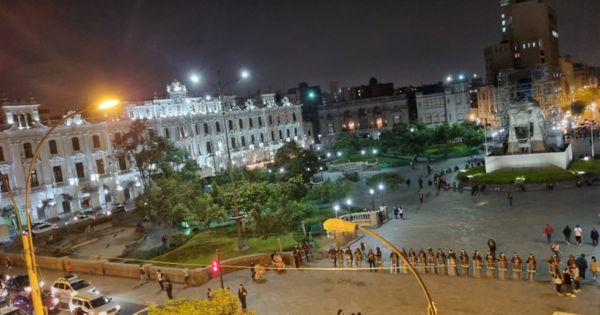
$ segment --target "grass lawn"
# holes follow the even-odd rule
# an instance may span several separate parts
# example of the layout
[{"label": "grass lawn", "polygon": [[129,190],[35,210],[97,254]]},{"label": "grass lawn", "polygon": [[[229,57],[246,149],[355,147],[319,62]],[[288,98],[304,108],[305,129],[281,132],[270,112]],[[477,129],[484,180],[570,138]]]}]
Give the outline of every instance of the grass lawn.
[{"label": "grass lawn", "polygon": [[497,184],[514,184],[517,177],[525,177],[525,183],[546,183],[570,180],[576,179],[576,175],[569,171],[558,168],[532,168],[510,169],[504,169],[485,174],[485,167],[477,167],[469,169],[465,172],[460,172],[458,176],[459,179],[467,179],[472,175],[472,181],[476,183]]},{"label": "grass lawn", "polygon": [[404,159],[390,157],[378,156],[377,157],[371,156],[365,156],[358,154],[356,154],[349,157],[343,157],[335,158],[330,161],[330,164],[336,165],[337,164],[342,164],[350,162],[362,162],[375,163],[377,162],[383,164],[387,164],[395,166],[399,166],[408,165],[410,162]]},{"label": "grass lawn", "polygon": [[570,171],[574,173],[583,172],[585,172],[585,174],[590,175],[599,176],[600,174],[600,160],[588,160],[576,159],[578,160],[573,160],[569,168]]},{"label": "grass lawn", "polygon": [[[277,236],[270,236],[265,238],[254,236],[245,235],[244,240],[250,248],[246,251],[241,253],[234,250],[237,240],[234,228],[212,229],[198,233],[180,246],[152,259],[158,261],[164,261],[178,263],[209,265],[212,258],[214,258],[216,249],[219,249],[220,260],[223,260],[235,257],[259,253],[269,253],[279,249]],[[279,236],[283,249],[296,245],[297,243],[293,236],[292,232]]]},{"label": "grass lawn", "polygon": [[[447,150],[448,154],[448,155],[457,156],[463,156],[470,155],[471,153],[471,148],[466,145],[461,143],[459,144],[455,144],[448,146]],[[445,149],[443,145],[437,145],[426,148],[424,151],[425,154],[436,155],[443,155],[445,150]]]}]

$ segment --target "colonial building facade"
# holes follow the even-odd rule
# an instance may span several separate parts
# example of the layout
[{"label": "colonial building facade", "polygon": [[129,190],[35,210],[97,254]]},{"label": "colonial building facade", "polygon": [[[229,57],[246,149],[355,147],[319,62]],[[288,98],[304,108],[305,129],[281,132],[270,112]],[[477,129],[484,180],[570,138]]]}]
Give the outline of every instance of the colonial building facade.
[{"label": "colonial building facade", "polygon": [[[233,165],[259,164],[271,161],[276,150],[285,143],[294,140],[304,147],[305,141],[300,105],[291,103],[285,98],[277,101],[274,94],[264,94],[255,99],[239,100],[232,96],[226,96],[215,99],[188,97],[186,87],[175,81],[167,86],[168,98],[141,102],[126,102],[122,114],[101,122],[90,122],[79,116],[69,119],[55,130],[43,145],[32,176],[32,215],[34,221],[64,216],[85,209],[110,208],[112,204],[128,201],[141,193],[142,186],[132,159],[117,154],[116,148],[134,120],[145,120],[148,127],[187,151],[200,167],[204,176],[212,176],[216,171],[226,168],[230,158]],[[40,122],[39,104],[4,104],[6,130],[0,131],[0,173],[8,177],[8,182],[17,200],[19,207],[23,211],[25,179],[35,147],[49,127]],[[7,188],[3,184],[0,210],[11,206],[6,194]]]}]

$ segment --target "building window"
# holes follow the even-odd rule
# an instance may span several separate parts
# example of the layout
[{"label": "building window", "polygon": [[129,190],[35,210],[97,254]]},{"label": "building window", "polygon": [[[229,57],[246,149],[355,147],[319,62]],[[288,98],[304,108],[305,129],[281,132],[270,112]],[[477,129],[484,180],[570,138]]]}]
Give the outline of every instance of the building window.
[{"label": "building window", "polygon": [[122,171],[125,171],[127,169],[126,160],[124,155],[120,155],[118,158],[119,169]]},{"label": "building window", "polygon": [[281,124],[281,120],[279,114],[277,117],[277,124],[280,125]]},{"label": "building window", "polygon": [[23,147],[25,158],[32,158],[33,153],[32,151],[32,147],[31,143],[25,143],[24,142]]},{"label": "building window", "polygon": [[260,135],[260,139],[261,143],[264,143],[264,135],[262,132]]},{"label": "building window", "polygon": [[100,138],[99,135],[93,135],[92,137],[93,143],[93,147],[96,148],[100,148],[101,146],[100,142]]},{"label": "building window", "polygon": [[334,127],[332,122],[329,122],[327,126],[328,134],[334,134]]},{"label": "building window", "polygon": [[81,179],[81,178],[85,178],[84,166],[82,162],[79,162],[75,164],[77,177]]},{"label": "building window", "polygon": [[39,183],[37,175],[37,171],[38,170],[34,169],[31,174],[31,185],[32,187],[36,187],[39,186]]},{"label": "building window", "polygon": [[170,139],[170,133],[168,127],[165,127],[164,130],[164,134],[166,139]]},{"label": "building window", "polygon": [[209,131],[209,127],[208,123],[204,123],[204,132],[206,135],[210,133]]},{"label": "building window", "polygon": [[269,125],[272,126],[273,124],[272,116],[270,114],[269,116]]},{"label": "building window", "polygon": [[206,144],[206,150],[207,154],[211,154],[212,152],[212,146],[211,141],[207,141]]},{"label": "building window", "polygon": [[295,113],[292,113],[293,122],[297,122],[297,118]]},{"label": "building window", "polygon": [[236,142],[234,137],[231,137],[231,147],[235,149],[236,147]]},{"label": "building window", "polygon": [[50,154],[58,154],[57,145],[55,140],[49,140],[49,142],[48,142]]},{"label": "building window", "polygon": [[255,139],[254,135],[251,135],[251,143],[254,144],[255,144]]},{"label": "building window", "polygon": [[4,193],[8,192],[10,185],[8,175],[2,174],[0,174],[0,190],[3,194]]},{"label": "building window", "polygon": [[216,125],[216,132],[219,133],[221,132],[221,128],[219,122],[216,122],[215,127]]},{"label": "building window", "polygon": [[275,141],[275,135],[274,131],[271,131],[271,141]]},{"label": "building window", "polygon": [[114,141],[116,145],[121,145],[122,143],[122,137],[121,133],[117,132],[117,134],[116,132],[114,136],[115,141]]},{"label": "building window", "polygon": [[195,131],[196,135],[199,135],[200,133],[199,124],[195,124]]},{"label": "building window", "polygon": [[80,151],[80,146],[79,139],[76,137],[74,137],[70,140],[72,140],[72,145],[73,151]]},{"label": "building window", "polygon": [[279,130],[279,140],[282,140],[283,138],[283,134],[282,130]]},{"label": "building window", "polygon": [[259,127],[262,127],[263,125],[262,121],[262,117],[258,117],[258,123]]},{"label": "building window", "polygon": [[233,126],[233,122],[232,120],[228,120],[228,126],[230,131],[231,131],[235,128]]},{"label": "building window", "polygon": [[0,147],[0,161],[4,161],[5,160],[4,157],[3,149],[4,148]]},{"label": "building window", "polygon": [[290,130],[288,129],[287,128],[286,133],[287,138],[291,137],[290,136]]},{"label": "building window", "polygon": [[105,174],[104,162],[103,159],[98,159],[97,161],[96,159],[96,163],[97,173],[100,174]]},{"label": "building window", "polygon": [[55,166],[54,165],[53,170],[54,179],[56,183],[60,183],[63,182],[63,179],[61,166]]},{"label": "building window", "polygon": [[241,136],[241,143],[242,147],[245,147],[246,145],[245,137],[243,136]]},{"label": "building window", "polygon": [[239,128],[239,129],[243,129],[243,120],[241,119],[240,118],[238,122]]},{"label": "building window", "polygon": [[298,132],[297,128],[294,128],[294,135],[297,136],[298,136]]},{"label": "building window", "polygon": [[253,122],[252,118],[250,118],[248,119],[249,127],[249,128],[253,128]]}]

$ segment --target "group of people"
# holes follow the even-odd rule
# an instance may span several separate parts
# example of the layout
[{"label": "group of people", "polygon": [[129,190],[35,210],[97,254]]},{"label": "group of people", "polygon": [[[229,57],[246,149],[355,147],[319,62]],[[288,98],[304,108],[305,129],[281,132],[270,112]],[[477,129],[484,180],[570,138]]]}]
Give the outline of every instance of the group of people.
[{"label": "group of people", "polygon": [[[600,267],[595,256],[592,256],[589,265],[584,254],[581,254],[577,259],[572,255],[570,255],[561,273],[561,271],[559,266],[561,262],[557,255],[552,255],[548,263],[549,271],[556,289],[557,294],[562,296],[564,295],[572,297],[575,297],[581,288],[581,279],[586,279],[586,272],[589,267],[591,273],[594,281],[596,281],[600,272]],[[563,291],[563,285],[565,290]]]},{"label": "group of people", "polygon": [[292,252],[294,258],[295,266],[298,268],[302,263],[303,265],[304,261],[309,262],[313,260],[313,249],[311,244],[307,241],[305,241],[295,246]]},{"label": "group of people", "polygon": [[[173,299],[173,297],[172,293],[173,287],[171,282],[167,275],[164,273],[159,269],[156,272],[156,278],[161,290],[166,292],[168,299]],[[142,272],[143,268],[140,268],[140,273]]]},{"label": "group of people", "polygon": [[[407,272],[410,264],[420,273],[431,273],[449,275],[471,275],[481,277],[484,265],[487,269],[488,277],[496,277],[496,270],[498,278],[507,280],[509,271],[512,273],[514,279],[521,279],[523,272],[527,272],[527,279],[533,280],[537,269],[537,262],[535,257],[531,254],[524,260],[516,253],[509,259],[505,254],[501,253],[496,257],[494,241],[490,239],[490,249],[484,257],[476,250],[471,258],[463,248],[458,254],[451,250],[446,253],[440,248],[435,253],[431,247],[427,251],[420,249],[417,253],[412,247],[407,252],[403,247],[399,255],[392,251],[389,256],[389,269],[391,273]],[[348,246],[347,249],[331,247],[327,253],[334,268],[362,268],[362,263],[366,262],[370,271],[376,272],[383,269],[384,263],[384,257],[381,248],[367,249],[363,241],[354,251]],[[406,257],[406,261],[401,258]]]},{"label": "group of people", "polygon": [[[577,224],[572,230],[568,224],[562,231],[567,245],[571,244],[571,236],[574,235],[575,239],[575,243],[578,245],[582,245],[584,232],[582,228]],[[544,234],[546,235],[548,243],[551,243],[554,230],[551,224],[548,223],[544,229]],[[590,232],[590,237],[593,246],[597,246],[599,238],[599,233],[596,228],[592,228]],[[554,243],[558,245],[558,241]]]}]

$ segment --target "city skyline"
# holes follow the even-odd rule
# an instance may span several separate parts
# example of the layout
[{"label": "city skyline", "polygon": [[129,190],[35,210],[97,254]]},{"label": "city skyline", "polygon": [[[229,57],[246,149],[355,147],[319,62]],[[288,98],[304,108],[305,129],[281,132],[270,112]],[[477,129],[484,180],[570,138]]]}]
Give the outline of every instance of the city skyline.
[{"label": "city skyline", "polygon": [[[436,82],[443,79],[447,73],[483,73],[483,47],[498,41],[501,35],[498,25],[499,3],[494,0],[473,2],[467,1],[442,2],[424,1],[410,5],[411,10],[404,10],[407,2],[381,3],[365,7],[355,2],[314,3],[305,7],[295,7],[290,1],[275,4],[253,3],[196,3],[191,5],[183,2],[165,4],[133,2],[116,9],[116,2],[51,5],[28,2],[4,2],[0,7],[4,27],[0,27],[0,35],[12,43],[0,51],[0,69],[4,74],[0,80],[0,96],[11,99],[34,97],[48,108],[57,111],[82,105],[107,92],[120,95],[124,99],[148,99],[156,92],[161,94],[166,84],[175,78],[187,84],[191,94],[202,95],[216,92],[217,70],[221,70],[223,81],[237,76],[240,67],[251,70],[252,78],[229,91],[244,97],[248,92],[286,90],[303,81],[325,87],[329,81],[338,81],[340,86],[364,85],[370,77],[375,76],[382,82],[394,82],[397,86]],[[600,10],[600,3],[547,1],[556,11],[560,36],[560,54],[570,54],[574,61],[597,65],[600,61],[598,44],[587,41],[600,31],[600,22],[593,20],[592,13]],[[187,79],[191,73],[200,73],[200,83],[194,86]]]}]

